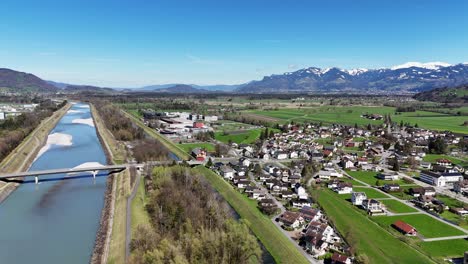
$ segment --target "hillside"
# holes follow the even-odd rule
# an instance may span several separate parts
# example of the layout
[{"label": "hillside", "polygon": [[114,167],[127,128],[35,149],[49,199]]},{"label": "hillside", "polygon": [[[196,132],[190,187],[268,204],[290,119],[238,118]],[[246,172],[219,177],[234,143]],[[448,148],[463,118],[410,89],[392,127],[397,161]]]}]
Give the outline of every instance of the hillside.
[{"label": "hillside", "polygon": [[265,76],[261,81],[254,81],[236,90],[238,92],[261,93],[284,93],[293,92],[302,93],[306,92],[329,93],[363,93],[376,94],[399,93],[415,93],[442,87],[451,87],[468,84],[468,64],[463,64],[451,65],[439,62],[437,63],[408,63],[390,68],[384,69],[361,69],[345,70],[337,68],[330,68],[324,69],[312,67],[278,75]]},{"label": "hillside", "polygon": [[0,68],[0,89],[9,91],[10,92],[54,92],[58,89],[51,84],[32,74],[16,71],[10,69]]},{"label": "hillside", "polygon": [[154,91],[154,92],[163,93],[205,93],[209,92],[209,91],[202,89],[197,89],[190,85],[186,85],[181,84],[173,86],[166,88],[162,88]]},{"label": "hillside", "polygon": [[415,99],[423,101],[429,101],[445,103],[468,103],[468,85],[463,85],[465,86],[461,86],[449,88],[440,88],[432,90],[419,93],[414,96]]}]

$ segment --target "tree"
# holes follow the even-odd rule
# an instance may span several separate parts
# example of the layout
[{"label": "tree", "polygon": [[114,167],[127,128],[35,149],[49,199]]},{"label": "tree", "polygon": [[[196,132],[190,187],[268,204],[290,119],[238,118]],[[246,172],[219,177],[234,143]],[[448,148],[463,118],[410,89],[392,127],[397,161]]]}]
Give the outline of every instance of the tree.
[{"label": "tree", "polygon": [[392,170],[397,172],[400,171],[400,166],[397,158],[394,158]]},{"label": "tree", "polygon": [[207,168],[211,168],[213,165],[213,163],[211,157],[210,157],[205,165]]},{"label": "tree", "polygon": [[445,154],[447,151],[447,145],[443,139],[439,137],[440,138],[430,140],[428,146],[429,152],[435,154]]}]

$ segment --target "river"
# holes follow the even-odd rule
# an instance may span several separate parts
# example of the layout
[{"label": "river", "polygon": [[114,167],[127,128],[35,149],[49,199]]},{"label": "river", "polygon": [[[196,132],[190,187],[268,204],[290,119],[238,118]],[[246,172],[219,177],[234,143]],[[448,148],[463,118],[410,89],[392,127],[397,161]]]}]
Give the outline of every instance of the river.
[{"label": "river", "polygon": [[[106,188],[106,175],[99,175],[95,180],[87,175],[69,180],[66,174],[44,177],[37,186],[33,178],[29,177],[0,206],[0,263],[88,263],[91,256],[104,202],[104,195]],[[58,168],[71,168],[87,162],[97,162],[101,164],[106,164],[106,157],[98,138],[96,131],[90,119],[91,115],[89,106],[85,104],[75,104],[61,120],[49,135],[49,148],[44,148],[29,170],[38,170]]]}]

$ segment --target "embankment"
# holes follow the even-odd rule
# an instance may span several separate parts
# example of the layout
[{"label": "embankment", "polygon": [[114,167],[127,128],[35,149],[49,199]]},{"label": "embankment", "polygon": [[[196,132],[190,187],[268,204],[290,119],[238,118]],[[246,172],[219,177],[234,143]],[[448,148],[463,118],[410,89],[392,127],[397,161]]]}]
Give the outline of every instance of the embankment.
[{"label": "embankment", "polygon": [[[116,201],[119,201],[124,194],[121,190],[120,185],[122,185],[121,180],[128,177],[117,177],[127,173],[125,171],[116,175],[110,175],[107,179],[107,188],[105,193],[104,204],[101,215],[100,226],[96,235],[95,245],[91,259],[91,263],[107,263],[110,255],[113,232],[121,232],[118,227],[114,231],[114,225],[121,226],[115,222],[120,222],[124,216],[119,216],[122,214],[115,214],[116,206]],[[94,105],[90,104],[91,110],[95,125],[97,135],[105,152],[108,164],[115,164],[125,162],[125,148],[122,144],[115,140],[113,136],[105,126]],[[124,262],[124,256],[121,259],[115,257],[114,262]],[[115,220],[116,215],[119,219]]]},{"label": "embankment", "polygon": [[[55,112],[49,117],[44,120],[24,139],[22,143],[11,152],[0,164],[0,166],[2,173],[10,173],[24,171],[28,170],[36,158],[42,148],[46,144],[49,133],[53,130],[62,117],[67,113],[71,106],[69,102],[63,107]],[[19,184],[15,182],[6,182],[0,181],[0,203],[2,202],[16,189]]]}]

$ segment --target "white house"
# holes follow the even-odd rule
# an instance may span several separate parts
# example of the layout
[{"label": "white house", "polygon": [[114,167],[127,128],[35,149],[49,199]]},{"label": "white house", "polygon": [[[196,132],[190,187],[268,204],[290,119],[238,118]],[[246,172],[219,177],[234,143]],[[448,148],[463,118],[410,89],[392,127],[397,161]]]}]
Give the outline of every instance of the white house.
[{"label": "white house", "polygon": [[222,166],[220,169],[220,175],[224,178],[230,180],[232,180],[234,176],[234,170],[230,167],[226,166]]},{"label": "white house", "polygon": [[287,159],[288,158],[288,154],[287,152],[277,151],[275,154],[275,158],[279,160]]},{"label": "white house", "polygon": [[299,188],[295,188],[295,191],[299,199],[307,199],[308,197],[308,195],[305,189],[301,186],[297,187]]},{"label": "white house", "polygon": [[352,192],[352,198],[351,196],[352,204],[355,205],[362,205],[363,201],[367,199],[367,197],[366,193],[362,192]]}]

